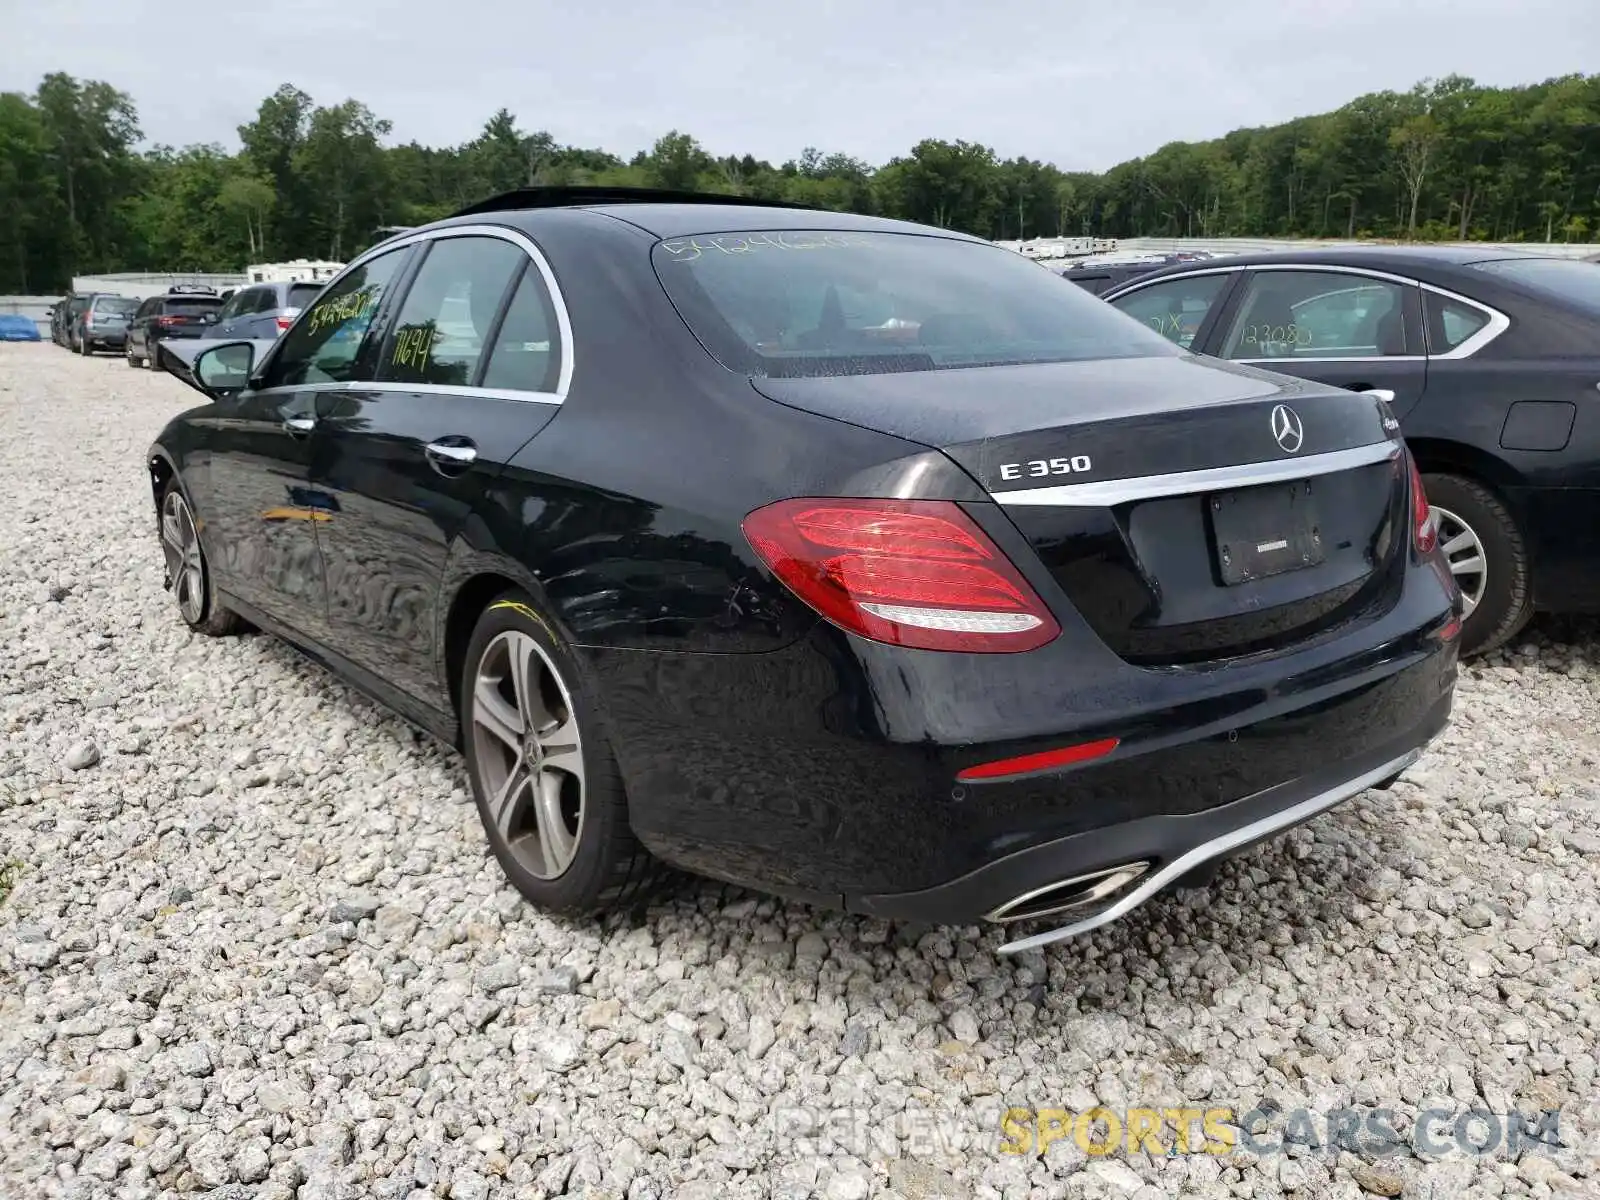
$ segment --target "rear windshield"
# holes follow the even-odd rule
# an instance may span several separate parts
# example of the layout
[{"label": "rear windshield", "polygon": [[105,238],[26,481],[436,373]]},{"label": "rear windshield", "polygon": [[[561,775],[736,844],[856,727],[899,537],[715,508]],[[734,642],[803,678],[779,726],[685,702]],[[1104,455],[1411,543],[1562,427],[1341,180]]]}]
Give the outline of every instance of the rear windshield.
[{"label": "rear windshield", "polygon": [[1529,257],[1478,262],[1472,265],[1476,269],[1500,276],[1550,297],[1565,301],[1591,313],[1600,315],[1600,264],[1568,259]]},{"label": "rear windshield", "polygon": [[759,376],[809,377],[1180,354],[1181,350],[1143,325],[1018,254],[991,245],[914,234],[771,230],[763,233],[706,234],[663,241],[652,251],[657,274],[685,321],[718,360],[731,369]]},{"label": "rear windshield", "polygon": [[131,315],[139,308],[141,301],[133,298],[126,298],[113,297],[109,298],[97,298],[92,305],[93,311],[100,313]]},{"label": "rear windshield", "polygon": [[294,284],[289,287],[286,302],[289,307],[303,308],[309,305],[323,290],[323,284]]},{"label": "rear windshield", "polygon": [[219,308],[223,302],[218,297],[186,297],[179,299],[168,299],[164,301],[163,311],[168,314],[179,315],[199,315]]}]

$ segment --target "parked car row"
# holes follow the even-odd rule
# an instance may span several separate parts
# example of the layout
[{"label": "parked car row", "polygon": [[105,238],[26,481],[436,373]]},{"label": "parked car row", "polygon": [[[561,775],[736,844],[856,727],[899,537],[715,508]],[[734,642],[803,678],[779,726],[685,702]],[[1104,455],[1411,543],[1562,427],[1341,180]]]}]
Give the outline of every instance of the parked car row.
[{"label": "parked car row", "polygon": [[173,285],[167,292],[142,299],[102,293],[77,293],[64,298],[51,308],[51,340],[86,357],[98,351],[121,351],[129,367],[156,367],[157,347],[163,341],[209,337],[275,338],[287,330],[298,312],[321,292],[323,283],[271,282],[251,285],[219,295],[214,289],[200,285]]}]

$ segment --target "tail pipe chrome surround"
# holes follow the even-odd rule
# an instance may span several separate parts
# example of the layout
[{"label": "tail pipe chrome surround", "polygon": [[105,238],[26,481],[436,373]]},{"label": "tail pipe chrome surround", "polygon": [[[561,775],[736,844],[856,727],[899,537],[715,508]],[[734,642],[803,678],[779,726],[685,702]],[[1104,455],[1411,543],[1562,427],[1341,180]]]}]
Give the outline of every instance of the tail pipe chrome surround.
[{"label": "tail pipe chrome surround", "polygon": [[1042,918],[1107,901],[1150,868],[1148,860],[1119,866],[1051,883],[1024,893],[1003,904],[987,915],[986,919],[992,922],[1005,923]]},{"label": "tail pipe chrome surround", "polygon": [[[1198,846],[1149,875],[1139,863],[1051,885],[1013,900],[991,914],[990,920],[1016,920],[1076,908],[1090,899],[1052,907],[1044,912],[1018,914],[1017,909],[1042,892],[1046,900],[1059,889],[1097,890],[1105,898],[1135,879],[1144,876],[1139,885],[1078,922],[1002,945],[998,953],[1012,954],[1063,941],[1115,921],[1200,864],[1291,827],[1409,768],[1423,755],[1425,744],[1295,805],[1228,832]],[[1138,866],[1136,874],[1108,888],[1103,885]]]}]

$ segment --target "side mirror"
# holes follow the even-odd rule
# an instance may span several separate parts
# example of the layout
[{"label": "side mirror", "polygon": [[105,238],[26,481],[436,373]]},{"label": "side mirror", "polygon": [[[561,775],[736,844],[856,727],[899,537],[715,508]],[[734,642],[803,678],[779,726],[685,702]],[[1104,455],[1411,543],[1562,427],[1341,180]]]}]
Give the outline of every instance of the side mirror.
[{"label": "side mirror", "polygon": [[244,390],[248,385],[254,363],[254,347],[247,341],[214,346],[200,353],[193,362],[192,374],[203,390],[219,398],[230,396]]}]

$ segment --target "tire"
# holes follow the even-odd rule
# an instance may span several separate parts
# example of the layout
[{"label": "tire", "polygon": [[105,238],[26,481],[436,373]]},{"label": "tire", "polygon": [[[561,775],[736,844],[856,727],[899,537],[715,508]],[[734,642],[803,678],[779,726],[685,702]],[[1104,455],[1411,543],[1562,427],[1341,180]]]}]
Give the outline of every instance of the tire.
[{"label": "tire", "polygon": [[147,345],[147,354],[144,360],[146,368],[151,371],[156,371],[159,369],[157,361],[157,357],[159,349],[159,342],[154,346]]},{"label": "tire", "polygon": [[[509,881],[532,905],[555,913],[593,914],[636,904],[651,893],[668,872],[636,841],[629,823],[627,801],[616,761],[576,660],[526,594],[513,590],[494,598],[479,617],[465,653],[460,684],[462,743],[478,811],[493,853]],[[537,682],[527,700],[515,683],[517,675]],[[510,785],[509,805],[495,804]]]},{"label": "tire", "polygon": [[80,338],[78,342],[78,351],[81,356],[88,357],[92,357],[93,353],[91,344],[87,338]]},{"label": "tire", "polygon": [[125,347],[125,359],[126,365],[130,368],[137,368],[143,366],[143,359],[135,355],[130,341]]},{"label": "tire", "polygon": [[195,631],[213,637],[227,636],[241,631],[245,625],[239,617],[218,602],[209,566],[199,540],[189,501],[175,477],[164,488],[158,515],[158,534],[166,564],[168,586],[178,603],[180,616]]},{"label": "tire", "polygon": [[[1427,474],[1422,478],[1429,503],[1438,511],[1440,542],[1469,603],[1463,622],[1461,652],[1463,656],[1482,654],[1501,646],[1521,630],[1534,612],[1525,540],[1512,515],[1495,493],[1474,479],[1449,474]],[[1475,559],[1481,559],[1483,571],[1462,570]]]}]

